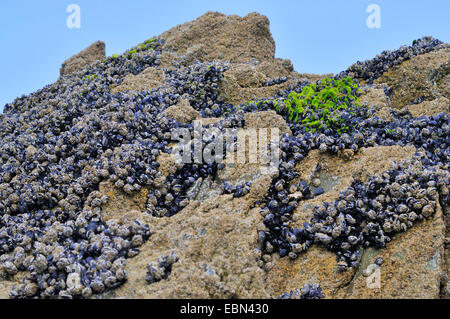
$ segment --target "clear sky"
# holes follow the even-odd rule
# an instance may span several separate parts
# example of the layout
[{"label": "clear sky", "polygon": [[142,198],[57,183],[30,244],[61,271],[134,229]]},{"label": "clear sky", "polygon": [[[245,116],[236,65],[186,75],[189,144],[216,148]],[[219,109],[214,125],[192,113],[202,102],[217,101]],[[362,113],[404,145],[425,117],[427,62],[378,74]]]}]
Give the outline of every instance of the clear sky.
[{"label": "clear sky", "polygon": [[[16,0],[0,1],[0,110],[17,96],[30,93],[56,80],[63,61],[98,40],[105,41],[107,55],[118,54],[133,46],[174,26],[194,19],[208,11],[216,11],[244,16],[250,12],[256,11],[269,17],[271,24],[271,30],[277,46],[276,57],[290,58],[299,73],[336,73],[345,69],[354,62],[371,58],[385,49],[394,49],[424,35],[430,35],[450,43],[450,0],[444,0],[238,0],[158,0]],[[77,4],[81,9],[81,28],[69,29],[66,24],[69,15],[66,11],[69,4]],[[381,10],[381,28],[368,28],[366,22],[369,15],[366,10],[370,4],[377,4]]]}]

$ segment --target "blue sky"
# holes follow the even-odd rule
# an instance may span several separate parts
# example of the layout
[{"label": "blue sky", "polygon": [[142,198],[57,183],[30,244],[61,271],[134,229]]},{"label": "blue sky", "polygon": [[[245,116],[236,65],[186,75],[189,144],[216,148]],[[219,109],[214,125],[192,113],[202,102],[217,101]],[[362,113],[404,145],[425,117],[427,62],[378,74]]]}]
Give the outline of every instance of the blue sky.
[{"label": "blue sky", "polygon": [[[107,55],[119,53],[178,24],[192,20],[208,11],[218,11],[228,14],[243,15],[255,11],[268,16],[271,22],[271,30],[277,46],[276,57],[290,58],[299,73],[336,73],[345,69],[354,62],[371,58],[385,49],[394,49],[424,35],[431,35],[446,42],[450,41],[450,23],[448,17],[450,10],[450,0],[299,0],[295,1],[237,0],[208,1],[192,0],[130,0],[126,1],[120,0],[11,0],[0,2],[0,39],[1,43],[0,64],[0,108],[22,94],[28,94],[56,80],[62,62],[97,40],[106,42]],[[378,4],[381,9],[381,29],[369,29],[365,23],[369,14],[365,11],[369,4]],[[65,25],[69,14],[65,11],[70,4],[78,4],[81,9],[81,29],[70,29]]]}]

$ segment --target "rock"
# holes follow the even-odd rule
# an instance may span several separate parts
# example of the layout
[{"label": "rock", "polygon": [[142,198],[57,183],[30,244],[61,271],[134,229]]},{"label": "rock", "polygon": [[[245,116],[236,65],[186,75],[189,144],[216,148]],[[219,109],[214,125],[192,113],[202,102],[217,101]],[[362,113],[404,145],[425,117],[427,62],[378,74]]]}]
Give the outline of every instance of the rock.
[{"label": "rock", "polygon": [[9,293],[11,290],[13,286],[13,285],[18,284],[10,281],[1,281],[0,279],[0,300],[3,299],[9,299]]},{"label": "rock", "polygon": [[443,48],[424,54],[416,56],[411,59],[404,62],[397,66],[391,68],[375,81],[375,83],[385,83],[393,88],[392,94],[390,95],[391,107],[396,108],[401,108],[417,101],[431,101],[444,96],[448,96],[448,89],[450,86],[450,48],[444,46]]},{"label": "rock", "polygon": [[230,70],[225,73],[232,76],[236,79],[236,83],[241,87],[259,87],[262,85],[263,81],[267,79],[265,75],[257,70],[256,66],[251,64],[234,64]]},{"label": "rock", "polygon": [[[432,299],[439,298],[440,290],[440,276],[444,269],[444,255],[443,244],[445,229],[441,207],[438,203],[438,209],[432,219],[422,222],[405,232],[397,235],[385,248],[380,250],[368,249],[363,252],[360,269],[351,281],[334,296],[338,298],[397,298]],[[366,269],[373,263],[378,256],[384,259],[379,271],[380,277],[379,288],[370,288],[367,278],[361,275],[361,271]]]},{"label": "rock", "polygon": [[361,105],[365,107],[373,108],[375,111],[374,117],[375,116],[387,122],[395,120],[391,113],[392,112],[390,99],[388,95],[385,93],[388,88],[387,84],[376,84],[374,85],[369,85],[362,88],[363,92],[359,99]]},{"label": "rock", "polygon": [[449,278],[450,274],[450,213],[449,215],[450,209],[450,205],[445,205],[441,208],[443,209],[445,224],[446,228],[445,233],[446,238],[444,240],[444,260],[445,272],[443,272],[443,276],[446,277],[446,282],[441,280],[441,297],[443,298],[450,299],[450,282]]},{"label": "rock", "polygon": [[102,218],[106,221],[112,219],[118,220],[122,218],[126,215],[131,215],[135,217],[139,217],[139,216],[146,208],[148,189],[144,187],[138,192],[136,192],[131,195],[127,194],[121,190],[117,189],[110,181],[100,183],[99,190],[102,195],[108,195],[110,199],[109,199],[108,203],[103,206],[102,213]]},{"label": "rock", "polygon": [[[125,296],[129,298],[269,298],[270,296],[265,289],[264,271],[256,265],[261,255],[256,251],[257,243],[257,231],[260,227],[262,219],[258,208],[250,209],[255,200],[264,198],[272,181],[266,174],[259,178],[247,196],[233,200],[231,195],[223,195],[202,202],[194,201],[178,214],[170,218],[160,218],[146,217],[146,221],[151,225],[152,239],[142,247],[141,253],[127,262],[128,281],[116,290],[107,293],[103,297]],[[159,255],[167,255],[172,251],[179,257],[179,261],[173,265],[172,271],[168,279],[148,285],[145,280],[145,268],[149,261],[156,260]]]},{"label": "rock", "polygon": [[281,116],[274,111],[261,111],[263,112],[247,113],[244,116],[245,123],[244,128],[249,129],[249,128],[258,129],[267,129],[268,139],[271,133],[270,128],[278,128],[281,136],[285,133],[292,134],[290,129],[285,121],[282,116]]},{"label": "rock", "polygon": [[176,63],[179,59],[178,55],[176,53],[167,51],[163,51],[159,57],[160,61],[160,67],[162,68],[171,69],[175,68]]},{"label": "rock", "polygon": [[252,13],[243,18],[235,15],[227,16],[219,13],[209,12],[196,20],[176,27],[160,35],[166,40],[160,66],[171,69],[176,61],[181,61],[183,65],[188,66],[196,61],[205,62],[216,60],[228,61],[232,62],[231,68],[224,73],[224,78],[220,84],[220,90],[225,101],[234,104],[241,104],[253,99],[269,97],[286,88],[296,81],[288,81],[281,84],[263,88],[264,81],[275,78],[292,76],[296,75],[290,60],[274,59],[275,45],[269,29],[269,22],[267,18],[256,13]]},{"label": "rock", "polygon": [[322,74],[321,75],[317,74],[302,73],[298,75],[301,80],[304,80],[311,83],[314,83],[324,78],[327,78],[334,77],[334,73]]},{"label": "rock", "polygon": [[131,92],[136,91],[150,91],[159,87],[164,84],[164,74],[162,70],[153,67],[149,67],[139,74],[138,75],[130,74],[125,77],[124,82],[117,86],[111,86],[110,88],[113,93],[129,91]]},{"label": "rock", "polygon": [[361,106],[370,107],[375,109],[376,111],[375,115],[382,119],[386,121],[391,121],[393,118],[390,112],[389,105],[390,107],[389,99],[385,92],[386,85],[372,85],[361,88],[363,92],[359,99]]},{"label": "rock", "polygon": [[[221,94],[226,102],[236,105],[246,103],[252,100],[257,100],[273,96],[282,90],[286,90],[290,85],[294,85],[301,80],[311,82],[315,82],[327,76],[332,76],[332,74],[322,75],[300,74],[294,71],[291,61],[277,58],[275,60],[259,62],[257,61],[251,61],[247,63],[233,63],[230,69],[225,72],[219,87]],[[264,86],[264,82],[283,77],[288,78],[285,82],[268,86]]]},{"label": "rock", "polygon": [[[297,135],[291,147],[283,142],[283,150],[296,158],[296,163],[284,159],[280,167],[269,169],[260,158],[249,164],[251,139],[244,141],[246,163],[234,163],[229,156],[217,172],[215,166],[183,167],[196,172],[177,171],[181,166],[174,155],[164,152],[176,144],[169,137],[177,125],[163,118],[171,118],[185,125],[201,119],[204,125],[214,124],[224,119],[223,125],[249,129],[268,129],[268,138],[276,127],[281,134],[292,135],[291,126],[275,111],[236,112],[231,116],[217,111],[254,100],[284,95],[280,91],[304,81],[313,82],[330,75],[298,74],[289,60],[274,58],[275,46],[266,17],[255,13],[242,17],[209,12],[196,20],[180,25],[141,45],[126,58],[115,57],[94,65],[98,78],[94,81],[80,81],[76,76],[66,76],[104,56],[104,45],[100,41],[64,63],[60,81],[29,97],[18,99],[0,119],[6,133],[0,189],[7,212],[1,219],[8,226],[0,232],[1,249],[10,248],[7,236],[28,223],[17,218],[24,211],[47,216],[31,230],[41,231],[31,251],[16,247],[0,256],[0,298],[7,298],[11,288],[20,297],[53,297],[43,294],[41,278],[24,271],[32,261],[39,272],[54,272],[49,248],[55,257],[75,250],[92,251],[66,269],[59,297],[67,295],[100,298],[270,298],[312,284],[320,284],[327,298],[449,298],[448,273],[450,268],[448,207],[443,204],[448,189],[445,183],[428,183],[426,192],[410,195],[430,200],[418,209],[430,217],[434,212],[433,194],[443,194],[435,215],[394,236],[384,249],[360,248],[361,262],[360,267],[343,270],[334,253],[316,243],[329,244],[339,235],[339,230],[331,231],[314,222],[315,243],[306,253],[293,235],[275,227],[265,234],[274,219],[279,227],[300,228],[314,216],[314,206],[334,200],[357,179],[364,182],[391,169],[395,163],[421,155],[432,158],[434,144],[426,140],[425,151],[397,138],[391,126],[399,124],[401,114],[408,120],[407,112],[391,112],[407,104],[413,117],[449,112],[448,85],[449,46],[441,45],[434,51],[416,56],[407,61],[401,56],[384,68],[377,62],[368,64],[377,74],[360,75],[372,79],[381,76],[377,82],[363,87],[361,104],[374,109],[378,118],[398,123],[367,123],[369,129],[386,130],[383,137],[369,139],[371,131],[362,130],[353,135],[355,144],[342,135],[336,146],[330,150],[326,136]],[[86,287],[83,275],[89,258],[115,260],[112,265],[102,265],[113,273],[100,272],[105,282],[97,280]],[[422,135],[445,143],[441,130],[436,134],[437,123],[446,129],[443,119],[426,122],[415,121]],[[424,165],[407,171],[417,177],[419,168],[449,170],[446,163]],[[407,212],[409,206],[419,204],[413,199],[395,207],[385,207],[387,211]],[[82,236],[93,238],[102,236],[102,258],[95,253],[97,242],[88,243]],[[357,245],[358,237],[349,234],[344,245]],[[54,197],[59,200],[55,217],[49,206]],[[69,215],[66,228],[60,220],[61,208]],[[344,216],[349,225],[357,225],[357,215]],[[135,235],[132,228],[147,224],[150,229],[139,230],[142,235]],[[58,241],[60,235],[71,237],[78,243]],[[370,287],[374,275],[380,275],[378,287]],[[165,218],[161,206],[170,209],[174,215]],[[303,180],[308,183],[311,193],[297,183]],[[225,183],[240,190],[234,194],[223,194],[231,192]],[[188,88],[178,84],[189,76]],[[354,204],[360,208],[367,204],[363,199]],[[292,243],[289,251],[279,244]],[[21,241],[32,240],[21,232]],[[402,184],[402,174],[393,176]],[[278,205],[287,205],[276,214]],[[126,253],[126,261],[116,259]],[[338,210],[346,209],[342,200]],[[156,188],[155,197],[147,195]],[[259,136],[255,145],[262,146]]]},{"label": "rock", "polygon": [[[360,149],[355,155],[352,161],[348,161],[344,159],[326,153],[321,155],[318,150],[311,151],[306,159],[296,166],[296,170],[300,174],[298,178],[292,181],[292,185],[302,180],[306,180],[312,183],[315,178],[320,178],[320,185],[324,190],[324,194],[309,200],[305,200],[300,202],[296,210],[297,220],[291,225],[294,227],[302,227],[304,222],[308,222],[313,216],[313,208],[323,202],[331,202],[337,199],[340,191],[350,187],[353,180],[357,179],[365,182],[371,176],[375,174],[380,174],[392,168],[392,162],[397,160],[397,162],[411,158],[416,150],[414,147],[386,146],[376,146],[378,147],[364,148]],[[320,172],[316,174],[315,169],[320,164],[321,168]]]},{"label": "rock", "polygon": [[222,182],[226,182],[231,185],[235,185],[242,184],[248,182],[253,184],[257,179],[264,175],[268,173],[264,166],[260,164],[256,163],[252,164],[247,163],[243,164],[241,163],[231,164],[226,162],[225,169],[218,173],[218,181]]},{"label": "rock", "polygon": [[165,180],[165,179],[173,170],[175,166],[177,157],[173,154],[163,153],[157,158],[158,163],[160,163],[159,171],[161,172],[161,180]]},{"label": "rock", "polygon": [[218,123],[223,119],[219,118],[216,118],[212,117],[204,118],[199,117],[198,120],[201,120],[203,126],[212,125]]},{"label": "rock", "polygon": [[[439,282],[440,274],[443,270],[443,243],[445,235],[442,211],[440,207],[432,219],[425,221],[394,237],[393,241],[384,249],[379,250],[369,249],[364,250],[359,270],[338,271],[335,254],[321,247],[314,246],[307,252],[294,261],[274,255],[274,266],[268,273],[267,281],[268,285],[267,289],[272,296],[300,287],[309,282],[315,282],[320,283],[327,298],[439,298]],[[403,148],[396,146],[361,149],[352,162],[345,162],[336,159],[329,155],[320,155],[314,150],[298,169],[301,174],[300,179],[306,179],[319,162],[323,170],[328,171],[339,178],[339,182],[327,193],[316,198],[301,202],[296,213],[297,219],[290,227],[299,227],[313,216],[313,207],[324,202],[330,202],[337,199],[340,191],[350,186],[353,177],[363,181],[373,174],[383,172],[390,168],[392,162],[410,158],[415,151],[413,147]],[[367,288],[367,277],[363,276],[363,272],[374,262],[378,256],[384,259],[380,269],[380,289]],[[423,246],[424,242],[431,243]]]},{"label": "rock", "polygon": [[164,111],[161,114],[166,117],[173,118],[180,123],[185,124],[190,123],[194,120],[200,117],[199,112],[192,108],[188,100],[184,99],[180,99],[180,101],[175,105],[169,107]]},{"label": "rock", "polygon": [[[235,15],[227,16],[223,14],[214,12],[209,12],[194,21],[180,25],[160,35],[166,41],[161,59],[161,67],[171,69],[178,61],[187,66],[197,61],[204,62],[216,60],[228,61],[232,62],[231,68],[224,73],[224,77],[220,84],[220,91],[225,101],[231,104],[241,104],[253,100],[271,97],[281,90],[285,89],[290,85],[294,85],[300,78],[312,81],[318,80],[325,76],[295,73],[291,60],[274,58],[275,46],[269,27],[269,22],[267,18],[256,13],[252,13],[242,18]],[[288,77],[288,81],[280,84],[269,86],[262,86],[265,81],[282,77]]]},{"label": "rock", "polygon": [[13,286],[22,284],[23,280],[25,276],[23,273],[19,273],[14,276],[10,277],[6,280],[4,280],[0,275],[0,300],[5,299],[10,299],[10,295],[9,295],[13,287]]},{"label": "rock", "polygon": [[177,52],[178,56],[186,55],[186,64],[189,65],[195,60],[202,62],[217,60],[236,62],[244,62],[253,59],[260,61],[273,61],[275,52],[275,44],[269,29],[269,20],[264,16],[257,13],[251,13],[243,18],[236,15],[227,16],[217,12],[209,12],[195,20],[175,27],[163,33],[161,36],[166,39],[165,49]]},{"label": "rock", "polygon": [[258,64],[257,65],[257,71],[263,74],[268,78],[275,78],[280,77],[287,76],[293,72],[294,72],[294,68],[291,61],[289,59],[285,59],[275,58],[275,61],[264,61]]},{"label": "rock", "polygon": [[393,120],[394,119],[391,113],[392,109],[388,107],[383,107],[375,112],[375,116],[376,116],[381,119],[387,122],[389,122]]},{"label": "rock", "polygon": [[74,73],[88,65],[100,60],[105,59],[105,42],[97,41],[79,53],[73,56],[64,62],[60,70],[60,76],[70,75]]},{"label": "rock", "polygon": [[432,116],[436,115],[440,113],[450,113],[450,100],[446,97],[441,97],[432,101],[425,101],[421,103],[413,105],[408,106],[408,109],[414,117],[427,116]]},{"label": "rock", "polygon": [[256,100],[271,97],[281,90],[285,89],[291,84],[293,84],[294,80],[284,82],[280,84],[264,87],[263,84],[267,80],[278,77],[290,76],[291,74],[290,68],[278,68],[277,65],[266,62],[261,64],[249,63],[234,64],[229,70],[224,73],[224,77],[220,84],[220,92],[226,102],[233,104],[242,104],[252,100]]},{"label": "rock", "polygon": [[215,180],[214,181],[211,177],[207,177],[209,178],[203,180],[201,184],[195,197],[195,201],[196,200],[203,202],[207,200],[213,200],[215,199],[222,194],[222,192],[221,183]]},{"label": "rock", "polygon": [[333,298],[333,291],[344,285],[351,280],[354,270],[343,272],[337,272],[336,254],[318,246],[314,246],[304,254],[299,256],[299,258],[293,261],[288,258],[281,258],[277,255],[273,256],[274,267],[268,272],[267,277],[268,291],[272,296],[276,296],[299,287],[303,287],[304,284],[312,282],[320,284],[327,298]]}]

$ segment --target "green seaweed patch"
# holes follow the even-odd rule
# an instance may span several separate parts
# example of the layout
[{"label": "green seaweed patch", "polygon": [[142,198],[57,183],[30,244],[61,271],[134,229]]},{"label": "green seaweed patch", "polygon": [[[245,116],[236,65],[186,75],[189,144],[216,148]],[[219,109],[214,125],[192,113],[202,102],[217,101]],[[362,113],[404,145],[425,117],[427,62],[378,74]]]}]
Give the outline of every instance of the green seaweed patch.
[{"label": "green seaweed patch", "polygon": [[[154,38],[147,40],[143,43],[132,48],[124,53],[120,55],[114,53],[111,57],[112,60],[115,60],[119,58],[126,58],[131,59],[135,54],[139,52],[143,52],[149,50],[154,50],[160,45],[158,41]],[[109,58],[106,59],[102,62],[107,62]]]},{"label": "green seaweed patch", "polygon": [[307,132],[315,132],[326,128],[335,129],[340,134],[349,131],[350,127],[341,125],[345,121],[340,117],[340,113],[344,110],[349,110],[350,107],[360,107],[358,96],[361,94],[358,84],[354,82],[351,77],[347,77],[340,80],[329,78],[324,78],[316,83],[305,86],[300,93],[294,91],[289,94],[284,103],[289,121],[300,122],[304,125]]},{"label": "green seaweed patch", "polygon": [[137,48],[135,48],[133,49],[129,51],[128,51],[127,55],[130,57],[138,52]]},{"label": "green seaweed patch", "polygon": [[125,57],[126,55],[129,59],[130,58],[135,54],[139,52],[143,52],[149,50],[154,50],[155,48],[158,44],[155,39],[150,39],[139,45],[133,48],[124,54]]},{"label": "green seaweed patch", "polygon": [[241,105],[235,107],[238,111],[250,106],[260,109],[265,108],[272,108],[285,117],[289,121],[302,124],[307,132],[318,132],[327,129],[333,129],[338,135],[351,131],[352,127],[345,124],[346,120],[342,118],[342,113],[345,109],[349,114],[353,115],[356,107],[360,107],[358,96],[362,93],[357,83],[350,77],[341,79],[325,78],[315,83],[304,86],[301,92],[292,91],[285,99],[277,99],[269,100],[265,99],[257,101],[253,100]]},{"label": "green seaweed patch", "polygon": [[98,78],[96,74],[89,74],[85,76],[81,79],[84,81],[89,81],[94,80]]},{"label": "green seaweed patch", "polygon": [[386,132],[388,135],[393,135],[397,134],[397,131],[394,129],[387,129]]}]

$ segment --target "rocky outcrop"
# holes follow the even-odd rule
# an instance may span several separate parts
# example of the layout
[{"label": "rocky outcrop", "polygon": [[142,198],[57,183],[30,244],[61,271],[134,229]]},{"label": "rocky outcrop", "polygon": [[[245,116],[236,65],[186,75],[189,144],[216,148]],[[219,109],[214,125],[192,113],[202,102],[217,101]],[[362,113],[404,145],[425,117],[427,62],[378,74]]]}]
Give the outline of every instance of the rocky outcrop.
[{"label": "rocky outcrop", "polygon": [[105,42],[97,41],[79,53],[73,56],[64,62],[60,70],[60,76],[70,75],[74,73],[88,65],[103,59],[105,58]]},{"label": "rocky outcrop", "polygon": [[[220,91],[225,101],[231,104],[242,104],[252,100],[256,100],[269,97],[274,95],[279,91],[288,87],[294,81],[288,81],[288,77],[292,75],[293,69],[292,64],[287,60],[276,60],[275,63],[243,63],[233,64],[231,68],[224,73],[224,78],[221,82],[220,87]],[[276,77],[286,77],[286,81],[280,84],[276,84],[271,86],[264,86],[264,83]],[[276,69],[275,64],[278,66]]]},{"label": "rocky outcrop", "polygon": [[[443,256],[443,243],[445,236],[442,211],[440,208],[433,219],[423,222],[415,228],[401,234],[382,250],[368,249],[362,251],[361,266],[356,270],[340,272],[334,254],[321,247],[315,247],[295,261],[274,256],[268,276],[268,282],[272,282],[273,295],[299,287],[308,282],[320,282],[327,298],[439,298],[440,275],[445,271]],[[301,173],[299,179],[311,180],[319,178],[319,186],[325,189],[324,194],[311,200],[302,201],[293,217],[293,224],[298,227],[312,218],[314,206],[337,199],[340,191],[348,187],[354,178],[364,181],[374,174],[380,174],[389,169],[393,161],[401,161],[412,157],[416,149],[409,147],[405,148],[395,147],[378,147],[363,149],[350,161],[335,158],[326,154],[322,155],[315,151],[296,169]],[[379,288],[367,284],[370,277],[366,270],[377,269],[374,265],[376,258],[383,258],[383,263],[380,267]],[[320,174],[314,171],[317,165],[321,166]]]},{"label": "rocky outcrop", "polygon": [[282,134],[292,134],[291,130],[284,119],[274,111],[262,111],[255,113],[249,113],[244,115],[245,124],[244,128],[263,129],[268,129],[268,133],[270,136],[270,128],[278,128],[281,135]]},{"label": "rocky outcrop", "polygon": [[450,47],[442,47],[444,48],[424,54],[416,56],[398,65],[391,68],[375,81],[377,83],[385,83],[393,89],[390,95],[391,105],[394,108],[400,108],[423,101],[431,101],[443,97],[448,97],[450,82]]},{"label": "rocky outcrop", "polygon": [[421,103],[408,106],[408,109],[414,117],[427,116],[432,116],[436,115],[440,113],[450,113],[450,100],[444,96],[431,101],[425,101]]},{"label": "rocky outcrop", "polygon": [[269,20],[264,16],[257,13],[251,13],[243,18],[236,15],[227,16],[217,12],[208,12],[194,21],[177,26],[163,33],[161,36],[166,39],[165,48],[170,51],[175,51],[180,57],[185,55],[186,64],[190,64],[194,61],[207,62],[217,59],[218,60],[236,62],[247,62],[252,59],[260,61],[273,61],[275,52],[275,43],[269,29]]},{"label": "rocky outcrop", "polygon": [[[204,185],[199,187],[202,194],[175,217],[159,219],[142,213],[139,218],[152,225],[153,237],[143,248],[141,253],[127,262],[128,281],[121,287],[104,295],[109,298],[271,298],[309,283],[320,283],[327,298],[439,298],[441,273],[445,271],[443,243],[446,236],[441,208],[433,218],[398,236],[384,250],[367,249],[362,251],[361,266],[357,269],[341,272],[338,267],[335,254],[316,245],[298,259],[280,258],[277,254],[261,256],[257,249],[257,231],[265,228],[258,208],[252,208],[253,203],[264,198],[272,179],[270,175],[261,174],[257,168],[246,165],[237,170],[229,166],[219,177],[232,182],[254,181],[249,195],[235,200],[229,195],[213,195],[218,184],[204,181]],[[352,160],[348,161],[314,151],[303,164],[298,167],[301,179],[319,178],[321,187],[327,189],[324,195],[302,202],[294,215],[292,226],[300,225],[312,218],[312,209],[315,205],[337,199],[339,191],[349,186],[354,178],[364,180],[376,173],[380,174],[389,169],[393,162],[411,158],[416,149],[409,147],[403,148],[395,146],[362,149]],[[174,252],[178,259],[167,279],[149,285],[145,281],[145,265],[161,256],[166,256]],[[380,269],[380,287],[371,287],[368,283],[373,269]],[[315,169],[319,163],[322,167],[321,175],[315,175]],[[383,262],[380,266],[374,266],[376,258],[382,258]],[[422,245],[426,241],[431,245]]]},{"label": "rocky outcrop", "polygon": [[[104,296],[107,297],[148,298],[267,298],[271,297],[265,290],[264,271],[256,265],[260,256],[255,248],[257,243],[257,229],[261,228],[262,219],[258,208],[251,208],[255,201],[263,199],[268,190],[271,180],[270,176],[262,175],[255,182],[249,194],[245,197],[233,200],[231,195],[212,196],[204,200],[195,200],[180,213],[173,217],[160,219],[143,215],[142,219],[152,225],[153,239],[141,248],[143,252],[128,262],[126,270],[129,274],[128,281],[121,287]],[[173,266],[171,273],[167,279],[148,285],[145,281],[145,265],[152,261],[157,261],[159,256],[169,255],[173,251],[179,259]],[[212,191],[207,188],[204,193]]]},{"label": "rocky outcrop", "polygon": [[374,86],[372,85],[363,88],[363,92],[360,99],[361,106],[374,108],[376,112],[375,115],[382,119],[386,121],[390,121],[393,119],[391,113],[389,97],[386,93],[386,85],[378,85]]},{"label": "rocky outcrop", "polygon": [[139,91],[150,91],[159,87],[164,84],[164,74],[162,70],[153,67],[149,67],[139,74],[138,75],[130,74],[125,77],[123,81],[120,85],[112,85],[110,88],[112,92],[124,92],[128,91],[132,92]]},{"label": "rocky outcrop", "polygon": [[181,99],[177,104],[170,107],[165,110],[161,115],[166,117],[175,119],[177,122],[185,124],[191,123],[191,122],[196,119],[201,117],[200,116],[199,112],[194,109],[190,106],[189,101],[185,99]]},{"label": "rocky outcrop", "polygon": [[[448,142],[448,119],[416,118],[449,112],[449,48],[425,37],[414,47],[403,47],[397,52],[387,52],[373,60],[355,64],[349,70],[362,81],[361,108],[373,108],[373,112],[344,115],[357,117],[353,135],[325,130],[317,135],[302,131],[280,109],[245,109],[255,100],[285,96],[287,88],[300,87],[303,81],[314,82],[326,76],[296,73],[290,60],[275,58],[275,46],[266,17],[255,13],[242,17],[210,12],[195,20],[178,26],[120,56],[106,59],[91,77],[80,80],[71,75],[104,57],[104,43],[98,42],[65,62],[61,69],[62,80],[28,99],[18,100],[0,122],[5,131],[2,152],[14,155],[0,163],[7,168],[0,176],[1,206],[14,214],[1,214],[0,248],[8,252],[0,255],[0,298],[15,297],[182,298],[276,298],[284,293],[319,283],[327,298],[436,298],[449,296],[448,271],[450,267],[448,248],[450,219],[444,198],[448,195],[448,164],[442,162]],[[170,136],[175,128],[190,127],[194,120],[221,128],[269,129],[268,135],[276,127],[283,136],[280,167],[269,169],[261,163],[249,163],[250,152],[246,152],[246,163],[234,163],[227,157],[221,166],[176,163]],[[9,250],[8,232],[31,225],[46,236],[36,238],[25,253],[37,257],[27,261],[42,274],[56,274],[65,279],[50,287],[42,280],[43,276],[27,277],[24,249],[19,247]],[[81,282],[82,271],[62,266],[82,250],[93,252],[93,258],[85,256],[73,264],[100,269]],[[34,207],[49,200],[55,208],[35,212]],[[318,211],[323,203],[333,203],[334,210]],[[48,266],[54,258],[59,258],[61,269]],[[17,118],[30,120],[32,125],[22,127]],[[18,232],[25,247],[29,236]],[[64,226],[55,216],[63,211]],[[45,215],[44,219],[35,222],[34,214]],[[53,127],[44,134],[35,128]],[[63,231],[66,241],[57,241]],[[392,222],[395,231],[384,227]],[[49,145],[39,146],[46,137]],[[22,184],[32,185],[21,192]],[[32,280],[41,280],[40,289]]]}]

